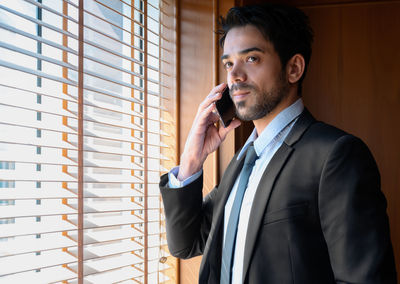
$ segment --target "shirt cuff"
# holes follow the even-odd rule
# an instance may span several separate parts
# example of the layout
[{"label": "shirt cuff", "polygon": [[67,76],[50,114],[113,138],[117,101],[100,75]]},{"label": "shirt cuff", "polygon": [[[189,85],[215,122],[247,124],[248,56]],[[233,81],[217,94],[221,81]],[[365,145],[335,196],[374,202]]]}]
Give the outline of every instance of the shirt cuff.
[{"label": "shirt cuff", "polygon": [[189,184],[195,180],[200,177],[203,171],[202,169],[191,176],[182,181],[178,180],[177,177],[179,170],[179,166],[175,167],[168,173],[169,180],[168,185],[169,188],[181,188]]}]

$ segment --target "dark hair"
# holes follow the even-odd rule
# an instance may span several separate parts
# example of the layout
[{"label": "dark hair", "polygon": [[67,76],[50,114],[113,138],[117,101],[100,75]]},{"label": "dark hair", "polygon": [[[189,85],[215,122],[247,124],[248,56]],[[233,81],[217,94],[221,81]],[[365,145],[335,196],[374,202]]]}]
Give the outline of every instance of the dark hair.
[{"label": "dark hair", "polygon": [[228,12],[226,18],[221,17],[219,22],[221,29],[217,32],[222,35],[220,39],[220,45],[223,47],[226,36],[230,29],[250,25],[254,25],[264,35],[265,39],[271,42],[280,59],[283,68],[285,68],[288,61],[296,54],[301,54],[305,60],[305,69],[303,74],[299,81],[298,93],[301,94],[301,86],[306,73],[312,50],[313,32],[310,26],[308,17],[300,10],[294,7],[284,5],[268,3],[270,4],[253,5],[231,8]]}]

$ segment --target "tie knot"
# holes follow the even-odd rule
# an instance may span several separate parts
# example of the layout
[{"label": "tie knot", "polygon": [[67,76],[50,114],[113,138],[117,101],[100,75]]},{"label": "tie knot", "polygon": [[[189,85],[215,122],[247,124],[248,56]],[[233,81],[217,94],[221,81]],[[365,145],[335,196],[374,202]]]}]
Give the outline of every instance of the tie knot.
[{"label": "tie knot", "polygon": [[253,165],[256,160],[258,157],[256,151],[255,151],[253,143],[251,143],[248,147],[246,154],[245,163],[245,165]]}]

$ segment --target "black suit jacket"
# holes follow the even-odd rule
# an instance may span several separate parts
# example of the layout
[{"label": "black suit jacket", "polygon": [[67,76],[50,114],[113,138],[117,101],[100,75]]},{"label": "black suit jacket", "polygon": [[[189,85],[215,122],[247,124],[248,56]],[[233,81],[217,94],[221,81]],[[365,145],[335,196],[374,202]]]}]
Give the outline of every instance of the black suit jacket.
[{"label": "black suit jacket", "polygon": [[[338,129],[315,120],[305,108],[287,137],[268,165],[259,184],[252,206],[245,246],[245,254],[243,262],[243,283],[290,284],[369,283],[396,283],[396,276],[386,208],[386,200],[380,189],[380,176],[375,162],[368,148],[361,140]],[[234,183],[242,167],[244,158],[237,161],[237,153],[226,170],[219,185],[202,200],[202,176],[184,188],[174,189],[168,188],[168,175],[161,176],[160,186],[165,208],[168,246],[172,255],[182,258],[188,258],[203,254],[198,283],[219,283],[224,215],[224,207]]]}]

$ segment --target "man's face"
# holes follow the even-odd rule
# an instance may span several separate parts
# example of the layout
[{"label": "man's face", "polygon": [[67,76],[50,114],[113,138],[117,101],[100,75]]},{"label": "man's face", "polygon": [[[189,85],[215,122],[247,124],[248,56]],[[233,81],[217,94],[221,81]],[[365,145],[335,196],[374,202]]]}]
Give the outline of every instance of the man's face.
[{"label": "man's face", "polygon": [[288,94],[289,84],[286,78],[285,72],[283,72],[279,57],[271,43],[267,41],[258,29],[254,26],[250,25],[245,25],[247,26],[234,28],[227,33],[224,44],[224,54],[222,57],[222,62],[227,72],[227,82],[231,92],[231,95],[236,107],[237,116],[242,120],[246,121],[255,120],[262,118],[273,110],[282,100]]}]

